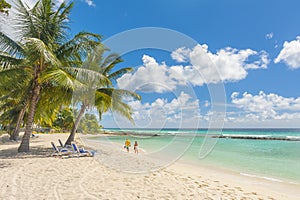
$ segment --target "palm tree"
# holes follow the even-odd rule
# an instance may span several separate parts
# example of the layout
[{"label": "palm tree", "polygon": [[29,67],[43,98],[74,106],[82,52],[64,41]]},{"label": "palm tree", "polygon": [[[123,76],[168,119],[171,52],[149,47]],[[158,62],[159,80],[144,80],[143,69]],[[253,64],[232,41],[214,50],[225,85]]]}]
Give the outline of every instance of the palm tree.
[{"label": "palm tree", "polygon": [[[68,22],[70,21],[68,17],[74,3],[67,4],[63,3],[56,9],[55,5],[53,0],[44,0],[38,1],[31,9],[21,0],[17,0],[17,14],[14,20],[17,22],[16,29],[20,31],[17,34],[18,41],[15,41],[0,31],[0,64],[2,71],[10,70],[12,74],[21,69],[25,69],[30,75],[30,91],[28,101],[28,111],[24,135],[17,152],[25,152],[29,151],[29,142],[37,106],[44,90],[44,85],[48,86],[62,88],[67,92],[74,89],[76,84],[81,85],[76,79],[76,74],[82,70],[76,67],[81,64],[86,52],[100,44],[100,35],[85,32],[81,32],[69,41],[67,39]],[[104,76],[98,76],[101,81]]]},{"label": "palm tree", "polygon": [[55,129],[59,129],[59,131],[65,132],[70,131],[73,126],[74,122],[74,114],[71,108],[67,107],[65,107],[55,112],[55,118],[53,122],[53,125]]},{"label": "palm tree", "polygon": [[111,54],[104,58],[103,59],[103,54],[109,50],[101,46],[99,46],[93,50],[95,51],[90,52],[85,61],[82,65],[82,68],[87,69],[97,74],[107,77],[110,81],[106,84],[95,80],[87,79],[84,75],[78,74],[77,79],[86,84],[84,86],[77,89],[74,96],[75,103],[81,103],[80,109],[76,117],[76,119],[70,134],[66,142],[66,145],[70,145],[74,138],[80,122],[85,112],[89,108],[94,107],[98,110],[100,119],[101,119],[103,113],[109,110],[117,112],[128,119],[133,122],[132,114],[132,110],[130,106],[124,102],[124,97],[129,97],[140,100],[142,98],[137,94],[130,91],[117,89],[113,88],[112,81],[126,73],[132,71],[132,68],[122,68],[116,71],[112,72],[113,68],[119,63],[123,61],[117,54]]},{"label": "palm tree", "polygon": [[17,70],[4,70],[0,71],[0,77],[2,77],[0,80],[0,96],[1,96],[0,100],[2,103],[0,109],[2,113],[0,117],[0,121],[5,124],[11,128],[9,133],[11,140],[17,140],[18,138],[21,123],[24,117],[27,108],[28,102],[27,102],[29,91],[28,73],[22,69]]}]

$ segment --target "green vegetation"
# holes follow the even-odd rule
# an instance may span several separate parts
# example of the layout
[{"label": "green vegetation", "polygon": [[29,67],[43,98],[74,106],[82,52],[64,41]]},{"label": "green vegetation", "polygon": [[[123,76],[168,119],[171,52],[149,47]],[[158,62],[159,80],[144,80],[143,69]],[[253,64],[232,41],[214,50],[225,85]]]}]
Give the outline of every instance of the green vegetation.
[{"label": "green vegetation", "polygon": [[9,5],[5,0],[0,0],[0,13],[4,13],[8,15],[8,9],[12,8],[11,7],[10,3]]},{"label": "green vegetation", "polygon": [[[126,68],[112,72],[114,66],[123,60],[114,53],[103,59],[103,53],[108,50],[101,44],[101,35],[87,32],[80,32],[72,38],[68,38],[69,24],[69,15],[74,3],[55,5],[54,0],[40,0],[31,9],[21,0],[17,0],[16,5],[17,13],[14,20],[18,25],[16,30],[17,36],[21,40],[15,40],[0,31],[0,123],[8,129],[12,139],[17,139],[21,125],[25,127],[25,132],[17,152],[28,152],[31,132],[34,124],[45,125],[52,127],[57,127],[63,131],[68,131],[72,127],[67,143],[72,141],[86,109],[94,106],[98,111],[100,115],[109,110],[116,111],[132,121],[131,108],[123,100],[123,96],[130,96],[140,100],[140,95],[124,90],[118,90],[113,87],[112,80],[132,69]],[[70,107],[73,95],[77,97],[75,103],[81,106],[73,124],[71,120],[72,116],[68,110],[60,109]],[[93,128],[98,129],[94,124]]]},{"label": "green vegetation", "polygon": [[52,125],[53,128],[59,132],[66,132],[70,131],[73,126],[74,122],[74,114],[72,110],[73,109],[68,108],[64,108],[56,112],[56,115]]},{"label": "green vegetation", "polygon": [[104,58],[103,54],[108,50],[99,45],[88,54],[85,60],[82,65],[82,69],[87,69],[88,71],[98,75],[98,77],[104,77],[108,82],[101,81],[101,79],[97,79],[90,77],[86,77],[85,74],[78,73],[77,79],[85,85],[78,88],[75,92],[75,101],[81,104],[80,110],[76,117],[76,119],[70,135],[66,142],[69,146],[74,139],[79,123],[87,108],[91,108],[93,106],[98,110],[100,118],[101,119],[103,113],[109,110],[117,112],[124,116],[129,120],[133,121],[131,116],[132,112],[131,108],[125,103],[123,101],[123,97],[129,96],[136,99],[140,99],[140,96],[135,93],[126,90],[114,89],[112,86],[112,81],[118,77],[132,70],[131,68],[122,68],[116,71],[113,71],[114,67],[119,63],[123,61],[117,54],[110,54]]},{"label": "green vegetation", "polygon": [[78,131],[81,133],[90,134],[97,133],[101,130],[102,126],[100,125],[99,124],[97,118],[94,114],[85,114],[83,118],[82,116],[82,119],[78,128]]}]

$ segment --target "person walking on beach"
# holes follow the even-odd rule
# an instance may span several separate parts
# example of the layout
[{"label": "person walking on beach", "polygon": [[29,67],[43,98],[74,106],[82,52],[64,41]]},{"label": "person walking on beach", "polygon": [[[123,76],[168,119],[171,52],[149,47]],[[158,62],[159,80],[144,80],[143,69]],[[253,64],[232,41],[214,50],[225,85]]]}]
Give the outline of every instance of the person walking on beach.
[{"label": "person walking on beach", "polygon": [[134,146],[134,151],[137,155],[138,153],[138,145],[137,141],[135,141]]},{"label": "person walking on beach", "polygon": [[125,146],[123,147],[127,149],[127,152],[129,152],[129,148],[131,145],[131,143],[129,139],[126,139],[125,142]]}]

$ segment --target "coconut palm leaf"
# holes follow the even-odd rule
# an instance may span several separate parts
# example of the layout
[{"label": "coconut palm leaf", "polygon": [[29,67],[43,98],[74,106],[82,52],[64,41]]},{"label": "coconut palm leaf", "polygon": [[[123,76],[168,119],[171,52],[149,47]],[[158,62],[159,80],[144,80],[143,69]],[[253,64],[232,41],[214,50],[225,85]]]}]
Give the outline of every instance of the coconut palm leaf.
[{"label": "coconut palm leaf", "polygon": [[12,55],[16,55],[18,53],[23,52],[23,51],[22,47],[17,43],[19,42],[16,42],[2,32],[0,32],[0,46],[1,52],[6,52],[8,54]]},{"label": "coconut palm leaf", "polygon": [[102,45],[100,44],[101,36],[99,35],[86,32],[81,32],[77,34],[71,40],[61,45],[55,52],[56,55],[57,53],[59,60],[61,57],[66,58],[70,57],[68,58],[74,59],[81,60],[82,57],[87,57],[86,53],[97,46]]},{"label": "coconut palm leaf", "polygon": [[0,52],[0,70],[1,68],[4,69],[9,68],[20,65],[21,64],[23,60],[21,59],[19,59],[5,52]]},{"label": "coconut palm leaf", "polygon": [[127,73],[132,72],[133,70],[133,69],[129,67],[127,68],[123,68],[112,73],[108,75],[108,78],[111,80],[115,80]]},{"label": "coconut palm leaf", "polygon": [[[17,10],[16,14],[16,18],[15,23],[16,23],[15,27],[17,31],[18,30],[17,34],[19,38],[28,37],[34,37],[38,36],[38,31],[35,22],[36,16],[32,15],[32,12],[27,4],[21,0],[16,0],[16,10]],[[38,1],[33,8],[35,8],[38,6],[39,2],[40,1]]]},{"label": "coconut palm leaf", "polygon": [[[35,38],[25,38],[25,44],[24,44],[26,51],[26,58],[32,62],[37,62],[35,61],[42,62],[41,61],[47,64],[49,64],[53,66],[61,66],[61,64],[59,58],[58,60],[56,56],[42,40]],[[41,63],[39,64],[41,67]]]},{"label": "coconut palm leaf", "polygon": [[119,55],[114,53],[110,54],[106,57],[102,63],[100,63],[100,70],[104,70],[101,72],[104,74],[109,74],[111,72],[112,68],[113,68],[119,63],[123,62],[123,61]]}]

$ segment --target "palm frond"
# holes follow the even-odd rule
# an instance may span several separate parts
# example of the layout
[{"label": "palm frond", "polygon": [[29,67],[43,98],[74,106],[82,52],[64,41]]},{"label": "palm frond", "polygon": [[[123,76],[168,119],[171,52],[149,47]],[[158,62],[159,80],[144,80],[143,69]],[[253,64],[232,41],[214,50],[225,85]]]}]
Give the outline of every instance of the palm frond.
[{"label": "palm frond", "polygon": [[[98,110],[100,117],[102,113],[106,112],[110,109],[114,112],[116,112],[125,117],[133,123],[132,113],[132,109],[129,105],[124,102],[124,98],[126,97],[130,97],[139,100],[141,99],[140,95],[130,91],[111,88],[99,88],[101,89],[97,89],[97,92],[98,96],[96,96],[95,103],[96,107]],[[102,101],[105,99],[102,97],[107,97],[106,102]]]},{"label": "palm frond", "polygon": [[108,78],[111,79],[115,80],[120,77],[127,73],[134,71],[132,70],[134,69],[129,67],[127,68],[123,68],[112,73],[108,75]]},{"label": "palm frond", "polygon": [[9,68],[20,65],[22,63],[23,59],[15,58],[17,57],[12,56],[9,54],[5,52],[0,52],[0,70],[1,68],[4,69]]},{"label": "palm frond", "polygon": [[97,87],[111,85],[111,83],[109,79],[105,76],[102,74],[86,68],[74,68],[69,67],[63,69],[65,70],[72,74],[76,74],[76,80],[84,84],[88,87],[92,87],[95,88]]},{"label": "palm frond", "polygon": [[17,53],[22,53],[23,51],[22,47],[19,44],[9,37],[2,32],[0,32],[0,48],[2,52],[7,52],[5,53],[9,54],[13,56],[16,56]]},{"label": "palm frond", "polygon": [[132,108],[127,104],[123,102],[118,100],[119,99],[114,99],[113,103],[110,109],[114,112],[116,112],[120,114],[122,116],[126,118],[133,123],[134,123],[134,121],[132,117]]},{"label": "palm frond", "polygon": [[103,72],[102,73],[107,75],[108,74],[109,74],[114,67],[119,63],[123,62],[123,61],[119,55],[117,54],[112,53],[111,55],[110,53],[100,65],[100,69],[103,69]]},{"label": "palm frond", "polygon": [[48,63],[54,66],[60,66],[61,64],[59,60],[46,45],[42,40],[35,38],[24,38],[26,51],[26,55],[30,61],[34,61],[32,62],[38,61],[42,58],[45,63]]},{"label": "palm frond", "polygon": [[86,56],[87,52],[99,45],[101,45],[100,43],[101,37],[100,35],[86,32],[81,32],[76,35],[69,41],[61,45],[55,52],[55,53],[59,58],[64,57],[74,57],[77,59],[82,57],[80,56]]},{"label": "palm frond", "polygon": [[65,88],[68,89],[74,90],[77,87],[79,87],[83,84],[75,78],[77,77],[69,73],[65,70],[61,68],[49,68],[43,73],[41,78],[43,83],[51,82],[51,83],[56,85],[60,85]]},{"label": "palm frond", "polygon": [[[16,0],[16,9],[17,11],[15,19],[16,26],[16,30],[18,30],[17,35],[20,37],[18,38],[29,37],[38,37],[39,34],[37,30],[36,29],[37,27],[35,21],[36,17],[32,14],[32,12],[27,4],[21,0]],[[37,2],[33,8],[35,8],[39,5],[40,1],[37,1]]]},{"label": "palm frond", "polygon": [[121,89],[107,88],[100,88],[96,90],[99,92],[101,92],[106,94],[112,97],[113,98],[117,98],[119,99],[127,97],[132,98],[137,100],[141,100],[141,96],[134,92],[133,92],[126,90]]}]

